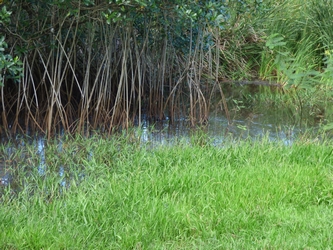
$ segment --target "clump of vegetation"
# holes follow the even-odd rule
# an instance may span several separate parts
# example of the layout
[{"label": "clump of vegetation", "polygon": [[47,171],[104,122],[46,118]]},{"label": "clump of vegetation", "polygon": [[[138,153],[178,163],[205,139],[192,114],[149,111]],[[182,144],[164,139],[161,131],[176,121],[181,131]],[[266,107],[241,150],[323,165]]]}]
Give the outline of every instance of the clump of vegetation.
[{"label": "clump of vegetation", "polygon": [[[17,56],[13,58],[11,54],[6,52],[8,45],[5,40],[5,36],[1,34],[0,39],[0,87],[3,87],[5,80],[9,80],[19,81],[21,76],[22,76],[22,63]],[[3,6],[0,11],[0,29],[2,25],[10,23],[10,18],[11,12],[7,10],[6,6]]]},{"label": "clump of vegetation", "polygon": [[33,132],[37,130],[50,136],[57,131],[64,130],[68,132],[86,132],[97,129],[110,133],[116,128],[126,128],[132,125],[137,117],[140,125],[143,113],[149,118],[160,120],[168,116],[171,122],[179,115],[187,116],[192,126],[206,123],[209,116],[209,109],[214,93],[219,91],[223,104],[223,111],[229,119],[226,95],[221,85],[238,80],[262,79],[281,85],[287,91],[291,88],[301,92],[331,87],[332,79],[332,29],[330,7],[332,3],[328,0],[302,2],[298,0],[280,1],[166,1],[126,0],[99,1],[4,1],[3,10],[10,10],[1,15],[0,31],[7,38],[0,43],[0,50],[6,49],[6,65],[1,67],[2,83],[0,89],[2,113],[0,132]]}]

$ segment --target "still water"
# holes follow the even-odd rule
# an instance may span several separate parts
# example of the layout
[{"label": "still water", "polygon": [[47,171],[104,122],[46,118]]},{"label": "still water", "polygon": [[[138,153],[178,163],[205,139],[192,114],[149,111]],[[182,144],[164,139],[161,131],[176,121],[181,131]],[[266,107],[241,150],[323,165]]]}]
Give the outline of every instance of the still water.
[{"label": "still water", "polygon": [[[257,114],[249,118],[241,118],[232,120],[230,124],[224,116],[211,116],[208,125],[202,129],[213,144],[217,146],[221,146],[226,138],[232,138],[236,140],[246,139],[250,138],[255,140],[267,137],[271,140],[281,140],[286,144],[291,144],[292,142],[302,131],[300,127],[293,124],[279,124],[267,122],[267,118],[265,118],[263,114]],[[151,124],[147,121],[143,122],[141,134],[141,141],[144,143],[149,143],[156,146],[160,145],[171,144],[177,141],[181,138],[185,141],[189,140],[189,139],[194,130],[188,126],[188,122],[185,120],[179,120],[171,124],[167,122],[162,122]]]},{"label": "still water", "polygon": [[[211,143],[216,146],[223,146],[224,141],[228,138],[228,140],[241,140],[250,138],[254,140],[259,140],[264,137],[272,141],[277,140],[282,141],[287,145],[291,145],[295,139],[307,129],[316,129],[317,126],[309,126],[299,118],[292,114],[279,114],[275,111],[267,110],[263,113],[243,112],[236,112],[229,121],[223,115],[219,110],[211,112],[208,124],[202,130]],[[174,121],[171,125],[168,119],[158,122],[151,122],[147,119],[143,119],[141,126],[138,133],[140,139],[140,143],[154,147],[161,145],[171,145],[180,140],[184,142],[189,142],[193,131],[185,117]],[[5,148],[5,155],[0,155],[0,196],[1,190],[10,185],[14,186],[17,176],[19,167],[12,156],[16,152],[14,147]],[[41,138],[30,141],[35,147],[39,163],[35,166],[33,166],[40,176],[44,176],[48,167],[46,162],[45,155],[46,140]],[[24,148],[26,141],[18,136],[16,148]],[[65,176],[66,172],[65,166],[58,166],[57,170],[60,177]],[[63,180],[59,184],[64,187],[67,185],[66,178],[60,178]],[[60,140],[57,151],[62,152],[63,146]],[[82,179],[85,175],[82,173]],[[30,163],[34,164],[35,160]],[[25,158],[22,154],[21,158]],[[19,186],[23,184],[16,184]]]}]

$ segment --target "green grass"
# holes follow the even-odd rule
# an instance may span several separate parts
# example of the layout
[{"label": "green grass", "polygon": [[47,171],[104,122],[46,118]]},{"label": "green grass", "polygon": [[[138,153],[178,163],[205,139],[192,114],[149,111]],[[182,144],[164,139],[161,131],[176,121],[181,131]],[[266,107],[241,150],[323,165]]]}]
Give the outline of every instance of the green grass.
[{"label": "green grass", "polygon": [[275,1],[267,2],[267,10],[264,15],[257,15],[253,18],[258,19],[256,28],[264,30],[266,36],[261,37],[266,42],[263,48],[259,72],[260,77],[285,84],[286,88],[292,87],[292,88],[313,90],[319,87],[332,86],[332,58],[331,54],[332,46],[332,21],[331,23],[332,15],[330,11],[333,5],[331,1],[326,0],[312,1],[288,0],[290,1]]},{"label": "green grass", "polygon": [[[0,249],[302,249],[327,249],[333,245],[332,229],[333,223],[333,159],[331,142],[321,143],[308,140],[299,141],[290,146],[266,141],[256,142],[247,141],[232,144],[227,143],[221,147],[189,145],[180,143],[171,147],[166,146],[153,149],[147,149],[124,140],[111,139],[107,140],[95,137],[89,139],[79,138],[68,142],[61,153],[57,153],[51,143],[45,159],[53,159],[47,164],[53,164],[42,178],[31,169],[28,184],[15,196],[8,190],[8,195],[3,195],[0,210]],[[67,183],[71,185],[65,190],[59,183],[64,179],[55,173],[61,164],[67,164]],[[84,175],[83,181],[75,169],[79,169]],[[60,154],[67,160],[58,160]]]}]

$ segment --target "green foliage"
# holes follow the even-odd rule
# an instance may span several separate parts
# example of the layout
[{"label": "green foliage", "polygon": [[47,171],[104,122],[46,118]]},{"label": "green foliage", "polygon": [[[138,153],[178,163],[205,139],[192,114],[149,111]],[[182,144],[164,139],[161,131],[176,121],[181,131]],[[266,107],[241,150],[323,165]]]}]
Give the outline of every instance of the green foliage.
[{"label": "green foliage", "polygon": [[8,46],[4,40],[6,39],[4,37],[0,37],[0,86],[4,84],[2,83],[7,79],[12,79],[15,81],[19,81],[22,76],[22,72],[23,70],[22,65],[23,65],[19,58],[17,56],[13,58],[10,54],[5,54],[5,50]]},{"label": "green foliage", "polygon": [[[19,80],[22,76],[22,70],[23,72],[22,63],[18,57],[14,57],[14,59],[11,54],[6,53],[6,49],[8,48],[8,44],[5,41],[5,36],[0,36],[0,88],[4,83],[6,79],[11,79],[15,81],[19,81]],[[0,26],[10,22],[10,18],[11,12],[6,9],[6,6],[3,6],[0,12]]]},{"label": "green foliage", "polygon": [[0,15],[0,24],[5,24],[10,22],[10,18],[11,12],[7,10],[6,6],[4,6],[1,8]]},{"label": "green foliage", "polygon": [[291,1],[277,2],[273,6],[263,19],[262,26],[265,30],[267,36],[263,37],[266,41],[262,56],[260,73],[261,77],[268,78],[283,83],[288,87],[311,89],[321,84],[332,84],[332,79],[329,72],[331,71],[327,51],[330,51],[332,42],[332,25],[331,21],[332,15],[330,11],[333,2],[324,0],[318,1],[309,1],[305,2],[296,0]]},{"label": "green foliage", "polygon": [[[128,126],[129,120],[144,109],[154,118],[163,119],[166,108],[174,103],[186,104],[189,98],[183,98],[188,90],[192,88],[192,110],[199,109],[198,120],[191,113],[192,120],[201,121],[206,119],[207,113],[207,107],[210,85],[204,92],[202,84],[205,80],[202,76],[203,71],[208,72],[207,77],[210,82],[212,73],[220,65],[205,60],[213,57],[213,53],[219,53],[211,49],[218,43],[216,36],[221,29],[226,29],[230,22],[238,15],[233,9],[234,3],[240,11],[245,3],[235,3],[238,1],[204,1],[182,0],[173,1],[151,0],[75,1],[62,0],[56,1],[26,1],[20,0],[11,5],[12,16],[3,29],[9,50],[20,53],[26,65],[25,90],[30,93],[15,93],[27,97],[26,108],[32,118],[39,110],[43,110],[39,117],[49,117],[46,122],[34,118],[32,122],[44,131],[54,131],[54,123],[67,128],[82,129],[87,120],[96,119],[88,122],[97,130],[100,123],[109,126]],[[8,96],[4,102],[20,99]],[[199,87],[191,88],[195,83]],[[103,113],[96,114],[96,109]],[[52,100],[46,103],[45,98]],[[78,113],[78,106],[82,107]]]},{"label": "green foliage", "polygon": [[[0,83],[21,79],[22,69],[19,58],[25,62],[25,93],[15,93],[10,88],[5,90],[3,103],[10,103],[23,97],[28,101],[19,104],[28,106],[17,111],[28,110],[29,118],[13,119],[13,121],[30,121],[43,131],[54,131],[57,126],[70,130],[83,129],[86,125],[96,129],[110,127],[127,127],[139,112],[147,112],[151,118],[163,119],[168,110],[173,115],[175,110],[190,110],[191,121],[207,120],[209,99],[218,81],[261,78],[281,83],[287,88],[314,90],[319,86],[332,86],[332,59],[326,52],[332,50],[332,2],[327,0],[311,1],[291,0],[287,1],[237,0],[222,1],[178,0],[173,1],[151,0],[91,0],[77,1],[63,0],[51,1],[19,0],[11,3],[9,13],[4,7],[1,13],[0,68]],[[8,112],[19,105],[11,104]],[[185,107],[174,107],[176,103]],[[11,122],[3,122],[5,127]]]},{"label": "green foliage", "polygon": [[[195,1],[195,5],[191,0],[169,2],[156,0],[154,1],[111,1],[112,5],[103,14],[108,24],[117,23],[126,26],[130,26],[134,21],[134,27],[139,33],[139,38],[143,37],[147,25],[152,24],[153,29],[152,33],[162,37],[168,36],[168,38],[173,44],[177,50],[187,53],[191,40],[195,41],[199,36],[203,36],[202,29],[206,26],[224,28],[230,17],[229,10],[225,1]],[[191,32],[194,37],[189,36]],[[151,37],[150,41],[154,40]]]}]

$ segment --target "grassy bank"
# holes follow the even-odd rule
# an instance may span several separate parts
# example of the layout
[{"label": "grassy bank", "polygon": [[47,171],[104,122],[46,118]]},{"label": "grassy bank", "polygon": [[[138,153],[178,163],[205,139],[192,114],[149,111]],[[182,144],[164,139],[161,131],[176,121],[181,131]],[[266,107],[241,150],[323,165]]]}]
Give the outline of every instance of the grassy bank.
[{"label": "grassy bank", "polygon": [[[45,157],[49,168],[42,176],[35,170],[31,169],[24,188],[15,195],[9,190],[1,197],[0,218],[0,249],[246,249],[257,248],[274,249],[322,249],[332,247],[333,239],[331,231],[333,218],[333,187],[332,183],[333,169],[332,143],[324,143],[305,141],[295,143],[291,146],[286,146],[281,143],[261,142],[244,142],[226,145],[220,148],[211,146],[185,145],[181,143],[172,147],[149,149],[121,140],[105,140],[99,138],[79,139],[64,144],[61,152],[51,142],[47,149]],[[57,174],[60,165],[66,168],[64,175]],[[26,151],[36,153],[33,149]]]}]

